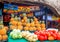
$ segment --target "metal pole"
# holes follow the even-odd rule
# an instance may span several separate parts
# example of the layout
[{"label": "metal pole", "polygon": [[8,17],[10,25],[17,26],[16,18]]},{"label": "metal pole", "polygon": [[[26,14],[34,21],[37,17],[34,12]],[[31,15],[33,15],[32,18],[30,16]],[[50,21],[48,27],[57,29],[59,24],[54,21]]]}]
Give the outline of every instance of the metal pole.
[{"label": "metal pole", "polygon": [[47,28],[47,7],[45,7],[45,18],[46,30]]}]

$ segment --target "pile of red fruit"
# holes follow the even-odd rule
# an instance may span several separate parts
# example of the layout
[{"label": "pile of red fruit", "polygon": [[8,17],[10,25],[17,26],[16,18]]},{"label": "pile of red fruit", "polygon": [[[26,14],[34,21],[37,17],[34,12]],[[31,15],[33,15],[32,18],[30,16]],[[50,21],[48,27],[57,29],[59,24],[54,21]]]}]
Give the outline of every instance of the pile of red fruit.
[{"label": "pile of red fruit", "polygon": [[38,31],[34,32],[38,37],[39,40],[60,40],[60,32],[56,32],[55,30],[49,30],[47,31]]}]

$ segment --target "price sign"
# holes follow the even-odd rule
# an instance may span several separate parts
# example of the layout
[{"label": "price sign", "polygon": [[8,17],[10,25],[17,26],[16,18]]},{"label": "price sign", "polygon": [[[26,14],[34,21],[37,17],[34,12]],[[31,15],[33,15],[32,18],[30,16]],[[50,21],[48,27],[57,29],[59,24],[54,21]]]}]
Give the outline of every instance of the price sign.
[{"label": "price sign", "polygon": [[18,10],[18,6],[16,5],[8,4],[4,4],[4,8],[7,9],[14,10]]}]

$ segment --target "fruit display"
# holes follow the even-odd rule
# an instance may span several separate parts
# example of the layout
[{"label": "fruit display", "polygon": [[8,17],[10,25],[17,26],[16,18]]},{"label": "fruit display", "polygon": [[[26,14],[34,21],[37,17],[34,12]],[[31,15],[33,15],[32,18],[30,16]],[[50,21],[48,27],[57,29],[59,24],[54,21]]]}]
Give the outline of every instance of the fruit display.
[{"label": "fruit display", "polygon": [[11,15],[10,24],[9,22],[10,26],[10,30],[16,29],[28,31],[33,31],[40,30],[38,31],[42,30],[46,30],[44,21],[39,21],[38,18],[37,19],[34,15],[33,18],[28,18],[26,14],[24,12],[22,20],[20,15],[19,17],[14,15],[14,14]]},{"label": "fruit display", "polygon": [[[39,12],[35,14],[35,10],[37,10],[37,9],[35,9],[35,8],[38,7],[38,10],[39,10],[39,7],[38,6],[35,7],[34,5],[35,8],[32,8],[33,6],[31,7],[31,6],[17,6],[17,5],[15,6],[15,5],[12,5],[12,3],[7,5],[7,4],[3,4],[6,5],[4,6],[5,9],[3,10],[3,12],[8,14],[3,15],[4,18],[4,21],[3,21],[3,17],[2,20],[0,19],[0,41],[4,41],[7,40],[7,39],[10,40],[11,39],[11,40],[16,40],[18,42],[17,40],[21,40],[21,39],[24,39],[27,40],[28,42],[45,41],[46,40],[46,41],[49,40],[49,41],[53,41],[53,40],[60,40],[60,32],[54,30],[48,30],[48,31],[46,29],[45,23],[43,19],[40,20],[40,17],[39,16],[42,16],[42,12],[40,13]],[[3,26],[3,22],[9,22],[9,26],[8,27],[7,26]],[[7,31],[9,36],[7,36]],[[39,14],[39,16],[37,15],[36,14]],[[45,15],[45,12],[44,12]],[[7,7],[7,6],[9,6]],[[8,28],[8,27],[10,27]],[[8,30],[10,30],[8,31]],[[5,6],[6,6],[6,7]],[[31,8],[31,9],[30,9]],[[43,9],[44,10],[44,9]],[[31,10],[32,10],[32,11]],[[33,11],[34,10],[34,11]],[[33,14],[34,13],[34,14]],[[10,34],[10,35],[9,34]],[[21,41],[20,42],[21,42]]]},{"label": "fruit display", "polygon": [[37,35],[33,34],[35,33],[30,33],[32,34],[26,36],[26,39],[29,41],[36,42],[38,40]]},{"label": "fruit display", "polygon": [[8,39],[7,33],[8,29],[8,27],[6,26],[1,25],[0,28],[0,41],[3,40],[4,41]]},{"label": "fruit display", "polygon": [[36,31],[34,32],[38,37],[39,40],[51,40],[49,41],[54,40],[60,40],[60,36],[59,38],[60,32],[58,32],[54,30],[49,30],[47,31]]},{"label": "fruit display", "polygon": [[[60,36],[59,35],[60,35],[60,32],[58,32],[54,30],[48,30],[48,31],[44,30],[43,31],[36,31],[34,33],[31,33],[30,31],[20,31],[19,29],[15,29],[10,33],[10,36],[12,39],[20,39],[23,38],[31,42],[36,42],[37,40],[44,41],[46,40],[52,41],[52,40],[60,40]],[[1,36],[0,37],[1,37]],[[1,39],[2,39],[2,38]]]},{"label": "fruit display", "polygon": [[28,40],[29,41],[37,41],[38,39],[36,34],[32,33],[31,33],[28,31],[20,31],[19,29],[15,29],[10,33],[10,37],[13,39],[17,39],[24,38]]},{"label": "fruit display", "polygon": [[33,41],[34,42],[38,40],[37,35],[35,35],[35,34],[28,31],[23,31],[21,32],[23,37],[29,41]]},{"label": "fruit display", "polygon": [[7,40],[8,38],[8,36],[7,35],[3,35],[2,38],[2,40]]},{"label": "fruit display", "polygon": [[[0,16],[0,42],[3,41],[7,41],[8,37],[7,35],[8,27],[3,25],[3,16]],[[5,9],[5,11],[6,11],[6,10]]]},{"label": "fruit display", "polygon": [[18,28],[17,31],[15,28],[10,34],[11,38],[16,39],[18,39],[22,38],[21,32]]}]

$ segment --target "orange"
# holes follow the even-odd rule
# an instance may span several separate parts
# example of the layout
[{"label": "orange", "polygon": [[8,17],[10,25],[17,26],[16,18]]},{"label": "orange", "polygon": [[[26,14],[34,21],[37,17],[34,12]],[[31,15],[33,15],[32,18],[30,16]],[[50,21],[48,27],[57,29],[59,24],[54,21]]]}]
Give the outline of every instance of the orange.
[{"label": "orange", "polygon": [[44,28],[45,28],[45,24],[41,24],[41,27]]},{"label": "orange", "polygon": [[17,25],[17,21],[12,21],[12,25],[16,25],[15,26]]},{"label": "orange", "polygon": [[21,22],[17,22],[18,25],[22,25],[22,23]]},{"label": "orange", "polygon": [[3,28],[0,30],[0,34],[3,35],[5,35],[7,31],[5,30],[7,29]]},{"label": "orange", "polygon": [[3,40],[7,40],[8,38],[8,36],[6,35],[4,35],[2,36]]},{"label": "orange", "polygon": [[17,26],[11,25],[10,28],[10,30],[17,29]]},{"label": "orange", "polygon": [[29,30],[29,27],[24,27],[24,30]]},{"label": "orange", "polygon": [[27,20],[27,17],[26,16],[22,19]]},{"label": "orange", "polygon": [[2,40],[2,36],[0,34],[0,42]]},{"label": "orange", "polygon": [[8,27],[6,26],[3,27],[7,30],[5,31],[8,31]]},{"label": "orange", "polygon": [[32,27],[35,32],[37,28],[36,27]]},{"label": "orange", "polygon": [[54,40],[54,37],[53,36],[49,36],[48,39],[49,40]]},{"label": "orange", "polygon": [[35,24],[36,27],[40,27],[40,24]]},{"label": "orange", "polygon": [[19,31],[20,30],[23,30],[23,26],[18,26]]},{"label": "orange", "polygon": [[40,32],[41,28],[42,27],[37,27],[37,31],[38,29]]},{"label": "orange", "polygon": [[46,28],[42,28],[42,30],[46,30]]},{"label": "orange", "polygon": [[31,31],[33,31],[33,28],[31,27],[28,29]]},{"label": "orange", "polygon": [[32,27],[36,26],[35,25],[33,21],[30,25]]},{"label": "orange", "polygon": [[11,18],[10,21],[14,21],[14,18]]},{"label": "orange", "polygon": [[26,26],[30,27],[30,23],[27,23]]},{"label": "orange", "polygon": [[34,16],[34,21],[38,21],[39,20],[35,17]]},{"label": "orange", "polygon": [[27,23],[24,23],[21,25],[26,26]]},{"label": "orange", "polygon": [[24,20],[22,18],[21,22],[24,23]]}]

